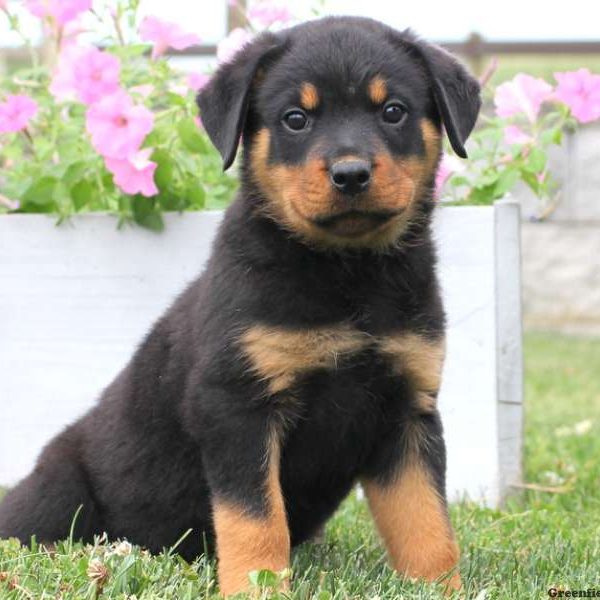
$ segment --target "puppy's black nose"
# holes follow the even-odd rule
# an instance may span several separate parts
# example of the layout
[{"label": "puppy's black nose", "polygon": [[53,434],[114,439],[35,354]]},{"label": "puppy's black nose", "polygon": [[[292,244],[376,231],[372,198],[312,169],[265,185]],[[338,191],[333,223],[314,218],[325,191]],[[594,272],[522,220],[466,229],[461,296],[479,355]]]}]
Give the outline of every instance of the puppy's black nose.
[{"label": "puppy's black nose", "polygon": [[368,188],[371,178],[371,165],[369,161],[358,159],[341,160],[332,164],[330,168],[330,176],[333,186],[342,193],[349,195],[354,195],[364,191]]}]

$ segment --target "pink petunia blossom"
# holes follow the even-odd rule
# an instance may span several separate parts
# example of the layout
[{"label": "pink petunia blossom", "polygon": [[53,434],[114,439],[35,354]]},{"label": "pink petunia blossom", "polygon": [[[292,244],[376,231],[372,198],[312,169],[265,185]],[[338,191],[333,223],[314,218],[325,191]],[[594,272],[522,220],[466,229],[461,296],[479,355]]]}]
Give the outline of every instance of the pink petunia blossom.
[{"label": "pink petunia blossom", "polygon": [[59,101],[73,100],[77,99],[76,83],[73,70],[73,66],[77,60],[79,60],[88,49],[77,45],[69,45],[60,52],[58,59],[57,66],[53,73],[49,88],[50,93]]},{"label": "pink petunia blossom", "polygon": [[63,28],[60,43],[60,47],[61,51],[71,46],[75,46],[79,44],[80,36],[88,31],[89,31],[82,23],[80,17],[67,23]]},{"label": "pink petunia blossom", "polygon": [[581,123],[588,123],[600,118],[600,75],[591,73],[588,69],[582,68],[576,71],[560,73],[553,73],[558,83],[555,93],[555,97],[566,104],[570,109],[574,117]]},{"label": "pink petunia blossom", "polygon": [[128,94],[120,89],[117,93],[103,98],[98,102],[89,107],[86,116],[86,128],[92,139],[92,145],[101,156],[119,159],[125,159],[137,152],[146,136],[153,129],[154,117],[151,111],[142,105],[136,105]]},{"label": "pink petunia blossom", "polygon": [[532,141],[532,138],[524,132],[517,126],[513,125],[509,125],[504,128],[504,142],[509,145],[520,144],[526,144]]},{"label": "pink petunia blossom", "polygon": [[113,175],[114,183],[124,192],[131,195],[138,194],[148,197],[156,195],[159,191],[154,181],[154,174],[158,164],[149,160],[152,150],[151,148],[145,148],[125,159],[105,158],[105,163],[106,167]]},{"label": "pink petunia blossom", "polygon": [[88,105],[98,101],[103,97],[114,93],[119,89],[120,67],[120,61],[115,55],[92,48],[73,64],[76,89],[79,97],[83,103]]},{"label": "pink petunia blossom", "polygon": [[552,94],[552,86],[543,80],[523,73],[519,73],[510,81],[503,83],[496,88],[494,100],[497,115],[501,117],[510,117],[520,113],[524,113],[530,122],[534,122],[537,117],[542,103],[550,99]]},{"label": "pink petunia blossom", "polygon": [[52,94],[59,100],[69,100],[75,98],[88,105],[92,104],[103,97],[117,92],[119,88],[120,62],[116,56],[93,47],[84,47],[73,45],[65,48],[60,55],[57,68],[54,73],[49,89]]},{"label": "pink petunia blossom", "polygon": [[456,157],[445,152],[442,156],[436,175],[435,181],[434,198],[440,198],[444,185],[451,175],[457,172],[463,171],[465,167],[463,163]]},{"label": "pink petunia blossom", "polygon": [[248,44],[254,37],[254,35],[248,31],[242,28],[236,28],[231,31],[227,37],[220,41],[217,47],[217,58],[220,63],[230,62],[239,50]]},{"label": "pink petunia blossom", "polygon": [[17,132],[25,129],[30,121],[38,112],[38,103],[27,95],[11,95],[6,98],[5,102],[0,103],[0,133],[4,133]]},{"label": "pink petunia blossom", "polygon": [[164,21],[155,17],[149,16],[142,21],[139,31],[142,40],[154,43],[152,54],[152,58],[155,59],[165,53],[168,48],[173,48],[178,50],[182,50],[191,46],[199,43],[200,39],[197,35],[185,32],[182,27],[175,23]]},{"label": "pink petunia blossom", "polygon": [[84,12],[92,9],[92,0],[25,0],[25,4],[29,11],[36,16],[42,18],[52,17],[60,27],[75,19]]},{"label": "pink petunia blossom", "polygon": [[188,88],[194,91],[199,91],[205,87],[210,80],[210,76],[206,74],[194,72],[189,74],[186,81]]},{"label": "pink petunia blossom", "polygon": [[290,22],[294,18],[289,8],[286,4],[279,2],[274,2],[271,0],[264,0],[251,6],[247,13],[249,20],[259,28],[267,28],[275,24],[285,24]]},{"label": "pink petunia blossom", "polygon": [[9,0],[0,0],[0,10],[5,10],[7,7],[7,1]]}]

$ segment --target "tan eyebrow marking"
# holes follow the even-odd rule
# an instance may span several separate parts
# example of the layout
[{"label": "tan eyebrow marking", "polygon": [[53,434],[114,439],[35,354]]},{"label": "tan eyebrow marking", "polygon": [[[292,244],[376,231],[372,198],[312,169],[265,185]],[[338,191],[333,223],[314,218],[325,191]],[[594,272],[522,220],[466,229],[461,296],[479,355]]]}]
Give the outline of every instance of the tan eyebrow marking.
[{"label": "tan eyebrow marking", "polygon": [[304,82],[301,87],[300,98],[301,104],[304,109],[309,110],[314,110],[318,105],[320,100],[317,88],[314,84],[308,82]]},{"label": "tan eyebrow marking", "polygon": [[369,97],[374,104],[382,104],[387,97],[387,85],[385,80],[381,76],[377,75],[370,82],[368,88]]}]

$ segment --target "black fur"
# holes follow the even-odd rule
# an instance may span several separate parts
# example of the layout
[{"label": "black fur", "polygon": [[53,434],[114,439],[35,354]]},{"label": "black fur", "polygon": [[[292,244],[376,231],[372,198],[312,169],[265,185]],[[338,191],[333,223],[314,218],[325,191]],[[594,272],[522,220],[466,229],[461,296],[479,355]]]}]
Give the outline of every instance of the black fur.
[{"label": "black fur", "polygon": [[[269,395],[241,355],[239,334],[257,323],[291,329],[331,326],[343,322],[376,337],[392,332],[419,332],[433,340],[444,335],[444,316],[435,270],[435,254],[429,231],[433,171],[418,204],[416,217],[393,246],[384,252],[361,248],[326,251],[303,242],[258,208],[267,201],[252,172],[249,160],[256,131],[266,127],[272,132],[270,158],[276,164],[302,164],[314,135],[326,135],[329,146],[323,150],[333,156],[379,136],[393,155],[424,154],[423,141],[409,119],[400,132],[384,130],[369,110],[341,104],[334,110],[324,106],[307,139],[277,131],[282,108],[294,101],[289,94],[308,78],[343,103],[344,89],[353,77],[363,80],[383,72],[414,114],[446,128],[458,153],[471,129],[479,106],[477,86],[453,60],[434,48],[368,19],[339,18],[316,21],[282,33],[265,35],[221,69],[199,99],[204,125],[228,166],[233,159],[242,130],[245,149],[240,193],[226,213],[206,269],[153,327],[125,369],[104,392],[97,406],[47,445],[32,473],[9,493],[0,506],[0,536],[51,541],[66,537],[75,511],[83,504],[75,532],[84,541],[105,530],[111,538],[126,538],[155,552],[173,544],[190,527],[193,531],[178,549],[189,560],[203,551],[205,536],[210,546],[213,536],[211,496],[231,499],[259,517],[265,510],[263,459],[272,422],[286,423],[281,462],[281,481],[293,544],[307,539],[329,517],[361,475],[388,479],[402,459],[401,439],[411,406],[411,391],[406,379],[392,374],[389,363],[370,346],[342,360],[335,370],[317,369],[305,375],[285,394]],[[420,417],[429,442],[423,453],[442,494],[446,458],[437,414]],[[262,82],[251,88],[258,72]]]}]

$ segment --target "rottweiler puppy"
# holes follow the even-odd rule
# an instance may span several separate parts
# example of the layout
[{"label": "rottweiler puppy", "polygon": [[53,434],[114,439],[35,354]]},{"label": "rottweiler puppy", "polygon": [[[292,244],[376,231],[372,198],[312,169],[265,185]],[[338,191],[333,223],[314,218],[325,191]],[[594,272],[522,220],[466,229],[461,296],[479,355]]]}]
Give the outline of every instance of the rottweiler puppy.
[{"label": "rottweiler puppy", "polygon": [[402,575],[460,586],[458,549],[448,517],[445,496],[445,447],[436,402],[444,357],[444,314],[436,273],[436,255],[430,233],[434,180],[445,131],[456,154],[465,157],[464,143],[475,123],[480,105],[479,84],[446,51],[369,19],[338,17],[309,22],[278,33],[263,33],[218,70],[198,99],[204,127],[229,168],[242,139],[241,188],[220,227],[207,268],[153,327],[128,364],[92,410],[48,444],[31,474],[8,494],[0,507],[0,536],[48,542],[67,537],[76,511],[75,537],[87,540],[104,531],[112,538],[126,538],[157,553],[191,529],[178,550],[188,560],[216,544],[221,592],[227,595],[247,588],[249,571],[264,568],[280,571],[289,565],[290,548],[313,535],[360,480],[376,524],[387,547],[393,567]]}]

